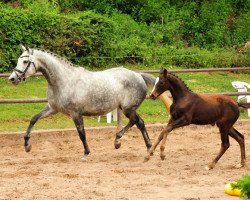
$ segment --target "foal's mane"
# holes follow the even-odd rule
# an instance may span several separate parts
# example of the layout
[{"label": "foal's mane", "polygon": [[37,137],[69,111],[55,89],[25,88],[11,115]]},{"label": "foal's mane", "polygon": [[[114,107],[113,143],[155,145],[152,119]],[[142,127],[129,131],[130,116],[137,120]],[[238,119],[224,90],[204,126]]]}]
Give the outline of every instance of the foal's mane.
[{"label": "foal's mane", "polygon": [[188,91],[192,92],[192,91],[186,84],[182,79],[175,74],[168,72],[168,76],[169,74],[171,78],[172,76],[174,79],[178,79],[188,90]]},{"label": "foal's mane", "polygon": [[34,49],[41,52],[46,53],[56,58],[60,61],[65,63],[67,66],[72,67],[81,67],[78,65],[76,65],[67,60],[65,57],[60,56],[57,54],[47,50],[41,49],[37,48],[39,49]]}]

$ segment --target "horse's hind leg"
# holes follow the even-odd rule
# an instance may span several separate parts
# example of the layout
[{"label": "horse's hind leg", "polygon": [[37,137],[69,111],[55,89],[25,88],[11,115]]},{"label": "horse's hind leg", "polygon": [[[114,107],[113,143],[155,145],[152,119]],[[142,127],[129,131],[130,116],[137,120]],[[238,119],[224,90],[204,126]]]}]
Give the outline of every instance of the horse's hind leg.
[{"label": "horse's hind leg", "polygon": [[207,170],[213,169],[216,164],[221,157],[226,151],[229,147],[230,146],[229,139],[229,135],[228,137],[229,132],[230,131],[226,128],[222,126],[220,126],[219,129],[220,129],[221,139],[221,146],[220,150],[218,154],[212,162],[205,167],[206,171]]},{"label": "horse's hind leg", "polygon": [[75,115],[77,116],[73,117],[73,120],[77,129],[79,136],[83,144],[84,148],[84,155],[82,159],[84,161],[88,160],[87,159],[87,155],[88,156],[90,152],[87,142],[86,138],[86,134],[84,128],[82,115]]},{"label": "horse's hind leg", "polygon": [[116,149],[120,148],[121,144],[120,140],[124,133],[135,124],[136,124],[139,129],[140,130],[142,134],[146,145],[148,149],[152,146],[147,132],[143,121],[140,117],[136,112],[137,111],[128,111],[124,113],[127,118],[129,118],[129,123],[120,131],[116,134],[115,143],[114,141],[115,147]]},{"label": "horse's hind leg", "polygon": [[135,123],[131,121],[129,121],[129,123],[120,131],[116,134],[116,137],[114,143],[115,148],[118,149],[120,148],[121,144],[120,140],[121,138],[128,129],[132,127]]},{"label": "horse's hind leg", "polygon": [[31,146],[29,142],[31,130],[35,124],[39,119],[47,117],[52,114],[57,113],[48,105],[46,105],[42,111],[34,116],[33,116],[31,120],[28,128],[24,137],[25,142],[24,145],[26,152],[29,152],[31,150]]},{"label": "horse's hind leg", "polygon": [[229,135],[236,140],[239,144],[241,152],[241,164],[240,162],[237,166],[236,164],[236,168],[240,168],[241,167],[246,166],[246,160],[245,147],[244,136],[235,129],[233,128],[231,128],[229,132]]},{"label": "horse's hind leg", "polygon": [[143,136],[146,146],[148,150],[150,149],[152,145],[150,139],[148,135],[148,133],[145,126],[144,122],[140,116],[136,113],[136,115],[138,119],[138,121],[136,123],[137,128],[140,130]]}]

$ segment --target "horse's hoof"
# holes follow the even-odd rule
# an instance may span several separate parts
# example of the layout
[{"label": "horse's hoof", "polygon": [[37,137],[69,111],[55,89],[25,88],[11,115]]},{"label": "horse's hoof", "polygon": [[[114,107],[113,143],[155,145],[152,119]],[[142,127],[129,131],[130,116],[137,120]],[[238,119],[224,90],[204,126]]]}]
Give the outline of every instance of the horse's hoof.
[{"label": "horse's hoof", "polygon": [[149,161],[150,157],[149,155],[144,157],[144,162],[145,162]]},{"label": "horse's hoof", "polygon": [[151,150],[152,146],[153,145],[149,145],[148,147],[147,145],[147,152],[149,152]]},{"label": "horse's hoof", "polygon": [[214,166],[210,164],[211,165],[206,165],[205,167],[205,171],[206,169],[207,171],[213,169],[214,167]]},{"label": "horse's hoof", "polygon": [[121,142],[118,142],[114,144],[116,149],[119,149],[121,146]]},{"label": "horse's hoof", "polygon": [[27,145],[26,147],[25,145],[25,150],[26,152],[30,152],[31,148],[31,145]]},{"label": "horse's hoof", "polygon": [[87,155],[84,155],[81,159],[81,161],[86,162],[87,160]]}]

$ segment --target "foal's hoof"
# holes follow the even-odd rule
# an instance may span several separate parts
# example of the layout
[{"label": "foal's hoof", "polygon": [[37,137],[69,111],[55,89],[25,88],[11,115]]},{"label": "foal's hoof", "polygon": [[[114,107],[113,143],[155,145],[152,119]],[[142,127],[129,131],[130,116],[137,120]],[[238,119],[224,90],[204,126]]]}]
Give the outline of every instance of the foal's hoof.
[{"label": "foal's hoof", "polygon": [[216,162],[211,162],[211,163],[205,166],[206,171],[207,170],[210,170],[214,168],[216,164]]},{"label": "foal's hoof", "polygon": [[115,146],[116,149],[119,149],[121,146],[121,142],[115,142],[114,146]]},{"label": "foal's hoof", "polygon": [[249,165],[246,164],[246,162],[242,163],[238,163],[240,164],[233,166],[237,169],[242,168],[243,167],[248,170],[250,169]]},{"label": "foal's hoof", "polygon": [[161,160],[165,160],[165,158],[166,156],[161,154],[160,156]]},{"label": "foal's hoof", "polygon": [[234,166],[236,169],[242,168],[244,166],[240,163]]},{"label": "foal's hoof", "polygon": [[25,151],[28,152],[30,152],[31,148],[31,145],[26,145],[28,146],[23,146],[25,147]]}]

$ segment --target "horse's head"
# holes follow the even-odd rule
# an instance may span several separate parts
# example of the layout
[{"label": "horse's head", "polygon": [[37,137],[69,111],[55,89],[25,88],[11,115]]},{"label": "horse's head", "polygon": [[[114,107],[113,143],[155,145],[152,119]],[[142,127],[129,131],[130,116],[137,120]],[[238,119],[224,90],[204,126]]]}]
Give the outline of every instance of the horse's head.
[{"label": "horse's head", "polygon": [[165,92],[165,91],[170,89],[170,86],[167,76],[168,73],[166,69],[162,69],[161,68],[159,77],[156,78],[155,84],[153,89],[150,95],[150,96],[152,99],[156,99],[159,96],[164,92]]},{"label": "horse's head", "polygon": [[37,70],[36,69],[35,58],[33,54],[33,50],[28,47],[21,45],[22,54],[21,55],[18,59],[17,65],[14,69],[12,73],[9,78],[9,79],[13,84],[17,85],[20,81],[24,80],[28,77],[36,73]]}]

